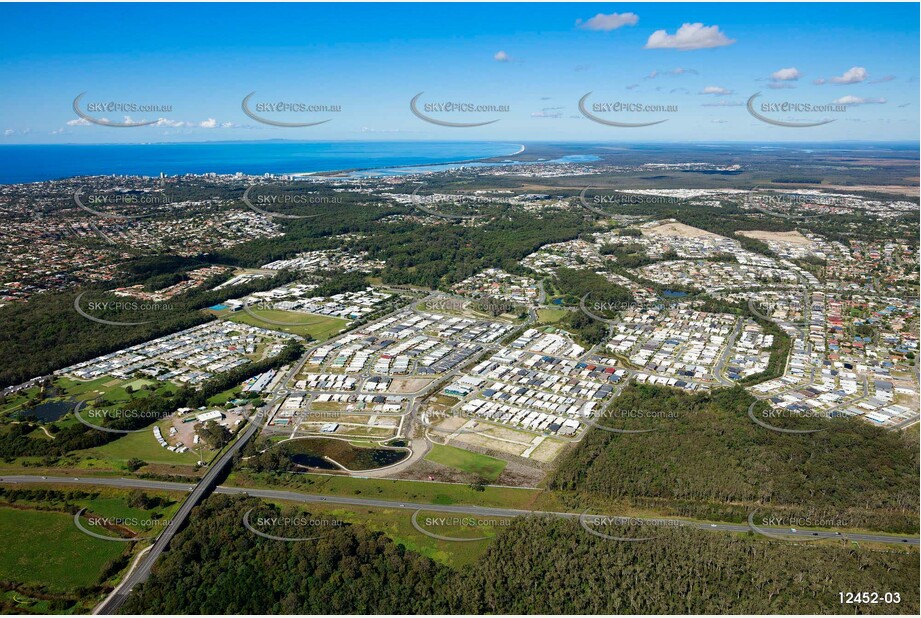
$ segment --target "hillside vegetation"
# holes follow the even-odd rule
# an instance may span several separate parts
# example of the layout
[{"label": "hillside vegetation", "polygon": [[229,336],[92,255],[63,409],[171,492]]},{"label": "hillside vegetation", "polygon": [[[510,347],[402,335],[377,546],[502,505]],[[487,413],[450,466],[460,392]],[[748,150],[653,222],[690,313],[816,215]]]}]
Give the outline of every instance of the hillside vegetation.
[{"label": "hillside vegetation", "polygon": [[900,592],[899,605],[864,605],[860,610],[873,613],[918,613],[917,551],[877,552],[845,545],[806,545],[680,528],[656,531],[654,540],[640,543],[614,542],[588,534],[575,521],[523,518],[499,534],[483,558],[473,565],[455,572],[359,526],[345,526],[311,542],[279,542],[258,537],[243,529],[242,514],[260,503],[250,498],[214,496],[200,507],[187,528],[179,534],[146,584],[136,589],[122,610],[127,613],[191,614],[368,613],[519,614],[710,613],[841,613],[838,590],[870,590]]},{"label": "hillside vegetation", "polygon": [[[752,510],[797,514],[846,522],[846,527],[864,527],[895,532],[918,532],[918,446],[908,436],[876,428],[858,419],[802,419],[799,426],[824,429],[812,434],[778,433],[756,425],[746,414],[754,399],[740,387],[693,394],[661,386],[631,384],[610,404],[604,424],[623,429],[653,429],[646,433],[617,433],[596,429],[561,459],[549,487],[569,493],[574,503],[623,501],[642,506],[658,507],[674,514],[726,521],[743,521]],[[794,419],[770,419],[778,427]]]}]

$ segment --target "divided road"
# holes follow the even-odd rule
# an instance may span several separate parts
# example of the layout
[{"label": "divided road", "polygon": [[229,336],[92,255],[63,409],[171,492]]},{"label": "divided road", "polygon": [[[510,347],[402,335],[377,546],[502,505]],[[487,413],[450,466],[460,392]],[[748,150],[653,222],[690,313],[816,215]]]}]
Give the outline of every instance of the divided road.
[{"label": "divided road", "polygon": [[[579,519],[583,514],[569,512],[537,511],[467,505],[438,505],[330,495],[313,494],[279,490],[217,486],[215,493],[236,495],[245,494],[260,498],[313,504],[331,504],[396,509],[410,511],[423,510],[432,512],[493,517],[515,517],[533,515],[543,515]],[[66,477],[9,476],[0,478],[0,484],[14,483],[87,484],[156,490],[189,491],[193,488],[190,484],[134,479],[97,477],[77,479]],[[793,540],[844,539],[849,541],[870,542],[919,546],[919,537],[844,532],[804,530],[759,525],[758,529],[776,538],[780,537]],[[628,519],[654,522],[660,525],[682,525],[710,531],[749,532],[753,528],[744,524],[703,523],[663,518],[632,518]],[[133,577],[142,570],[140,566],[132,575],[133,583],[122,587],[125,598],[133,585],[142,581],[149,573],[149,565],[142,577]],[[586,521],[601,518],[616,518],[622,516],[594,514],[584,514]],[[154,560],[149,554],[144,564],[152,565]],[[164,539],[162,535],[156,540],[155,547]]]},{"label": "divided road", "polygon": [[[124,603],[135,586],[146,581],[154,564],[173,538],[193,509],[213,488],[224,469],[231,461],[233,457],[259,429],[258,422],[250,422],[238,439],[230,446],[220,458],[211,465],[203,478],[194,486],[178,484],[182,489],[191,489],[191,493],[176,512],[169,524],[157,538],[142,560],[131,570],[118,588],[97,607],[94,614],[116,614]],[[117,483],[111,483],[116,486],[130,486]],[[116,481],[127,481],[124,479],[112,479]],[[89,482],[95,483],[95,479]]]}]

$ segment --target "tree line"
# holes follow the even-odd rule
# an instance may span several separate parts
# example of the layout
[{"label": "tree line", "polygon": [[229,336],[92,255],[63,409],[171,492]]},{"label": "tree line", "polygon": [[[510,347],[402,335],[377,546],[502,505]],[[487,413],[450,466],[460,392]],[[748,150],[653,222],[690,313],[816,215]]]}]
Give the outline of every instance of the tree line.
[{"label": "tree line", "polygon": [[214,495],[197,508],[187,528],[178,534],[146,583],[135,589],[122,610],[126,613],[185,614],[763,614],[767,613],[818,614],[842,612],[838,591],[856,590],[899,591],[900,605],[861,606],[859,610],[874,613],[918,613],[917,551],[875,552],[842,544],[807,545],[772,541],[758,537],[663,526],[647,532],[653,539],[643,542],[616,542],[589,534],[575,521],[536,517],[520,518],[500,532],[477,563],[454,571],[360,525],[346,525],[328,531],[310,542],[281,542],[257,537],[242,526],[243,513],[262,504],[253,498]]},{"label": "tree line", "polygon": [[[668,387],[631,383],[610,403],[600,424],[616,429],[649,430],[644,433],[618,433],[592,428],[581,442],[563,456],[548,483],[574,505],[601,504],[629,504],[694,518],[743,522],[753,510],[843,522],[836,527],[872,529],[893,532],[918,533],[918,440],[870,425],[863,420],[848,418],[823,419],[766,418],[768,423],[782,428],[821,429],[812,434],[791,434],[772,431],[756,424],[748,416],[748,407],[756,401],[740,386],[693,394]],[[768,406],[759,402],[753,412],[760,417]]]}]

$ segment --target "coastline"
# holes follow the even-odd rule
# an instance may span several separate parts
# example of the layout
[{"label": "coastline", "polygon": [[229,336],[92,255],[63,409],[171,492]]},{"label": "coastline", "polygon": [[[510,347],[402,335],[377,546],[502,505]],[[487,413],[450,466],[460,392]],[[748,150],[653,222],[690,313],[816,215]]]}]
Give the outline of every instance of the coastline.
[{"label": "coastline", "polygon": [[519,155],[525,152],[526,148],[525,144],[518,144],[519,149],[515,152],[507,155],[501,155],[454,161],[405,165],[382,167],[370,167],[339,169],[311,172],[301,172],[285,174],[299,179],[306,178],[332,178],[337,179],[348,178],[350,173],[371,170],[397,170],[409,168],[417,168],[450,165],[462,165],[472,163],[477,163],[488,162],[494,159],[511,157]]},{"label": "coastline", "polygon": [[[93,176],[115,176],[156,178],[161,172],[171,176],[216,174],[221,176],[241,173],[247,176],[273,175],[290,177],[295,179],[346,178],[352,174],[380,169],[382,175],[399,175],[401,170],[420,168],[422,173],[439,166],[461,166],[476,163],[490,162],[517,156],[526,151],[526,145],[512,142],[477,142],[472,149],[469,142],[453,150],[450,143],[431,143],[442,148],[442,152],[426,153],[427,148],[408,143],[395,143],[396,147],[388,152],[375,143],[368,142],[367,152],[354,152],[325,161],[329,168],[316,171],[283,171],[301,166],[297,161],[303,158],[309,170],[310,164],[324,166],[324,152],[291,152],[290,142],[282,142],[279,150],[271,149],[270,157],[264,157],[267,143],[261,142],[263,159],[247,159],[248,152],[235,152],[237,164],[217,156],[198,164],[185,153],[177,159],[161,161],[163,154],[150,158],[132,152],[121,161],[131,160],[130,165],[118,164],[115,170],[104,172],[95,166],[77,165],[54,165],[58,161],[44,152],[40,158],[34,151],[25,160],[39,158],[34,167],[45,168],[36,174],[22,173],[23,161],[10,159],[10,167],[0,179],[0,186],[60,181]],[[5,145],[9,148],[27,147],[42,148],[48,146],[52,148],[140,148],[149,146],[177,148],[187,145],[194,147],[204,145],[197,143],[176,143],[172,144]],[[480,154],[475,151],[495,151],[497,146],[517,147],[514,152],[506,154]],[[92,153],[80,155],[84,159],[93,159]],[[238,148],[242,143],[227,144]],[[67,157],[75,157],[68,150]],[[422,162],[412,163],[420,158]]]}]

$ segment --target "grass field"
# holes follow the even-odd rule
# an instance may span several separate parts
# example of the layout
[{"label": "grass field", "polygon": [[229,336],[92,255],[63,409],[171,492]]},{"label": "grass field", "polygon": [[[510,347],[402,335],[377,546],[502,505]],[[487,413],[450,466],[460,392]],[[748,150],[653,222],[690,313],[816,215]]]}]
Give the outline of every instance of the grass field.
[{"label": "grass field", "polygon": [[[104,393],[107,399],[112,402],[127,401],[131,397],[121,386],[123,382],[116,380],[117,387],[106,385],[114,380],[108,376],[104,376],[93,380],[84,382],[62,377],[55,379],[54,386],[58,392],[56,396],[48,399],[69,398],[85,400],[92,399],[100,393]],[[32,397],[37,396],[42,390],[38,387],[32,387],[23,392],[9,398],[7,402],[0,406],[0,413],[16,410]]]},{"label": "grass field", "polygon": [[74,526],[72,516],[66,513],[16,509],[0,507],[0,580],[16,582],[36,586],[46,586],[51,591],[66,592],[96,584],[105,564],[125,551],[125,544],[94,539],[82,533]]},{"label": "grass field", "polygon": [[239,398],[241,393],[241,386],[235,386],[231,388],[215,395],[211,397],[207,400],[207,405],[212,406],[222,406],[232,399]]},{"label": "grass field", "polygon": [[140,389],[145,386],[151,386],[157,384],[153,380],[143,379],[137,379],[128,383],[126,386],[136,390]]},{"label": "grass field", "polygon": [[[90,400],[100,395],[107,401],[113,403],[123,403],[129,401],[134,397],[146,397],[152,392],[161,393],[171,390],[176,390],[175,386],[167,382],[160,382],[144,379],[118,380],[105,375],[94,380],[84,382],[62,377],[55,379],[55,386],[62,391],[62,395],[75,399]],[[129,387],[136,392],[130,393],[125,389]],[[153,387],[153,391],[147,390],[143,387]]]},{"label": "grass field", "polygon": [[32,387],[15,395],[9,396],[3,404],[0,404],[0,416],[16,410],[31,398],[37,395],[41,390],[37,387]]},{"label": "grass field", "polygon": [[[175,454],[159,446],[150,430],[125,435],[112,442],[101,447],[70,452],[65,460],[52,466],[70,469],[111,470],[115,471],[122,470],[127,460],[137,457],[151,463],[182,465],[193,465],[199,460],[196,453]],[[173,384],[140,379],[121,380],[105,376],[85,382],[63,377],[54,380],[55,396],[45,402],[66,401],[83,401],[86,409],[90,408],[109,411],[130,408],[134,403],[155,393],[162,393],[177,389]],[[63,429],[80,423],[72,414],[66,414],[63,418],[43,425]],[[41,459],[26,457],[0,464],[4,469],[11,470],[27,464],[34,465]],[[50,439],[40,427],[28,435],[35,439]],[[5,430],[0,424],[0,433]]]},{"label": "grass field", "polygon": [[468,473],[475,474],[489,482],[495,481],[501,474],[507,464],[506,461],[455,447],[435,444],[425,458],[427,460],[454,468]]},{"label": "grass field", "polygon": [[554,309],[538,309],[537,312],[539,324],[550,324],[558,322],[564,318],[569,312],[563,309]]},{"label": "grass field", "polygon": [[[199,456],[197,451],[189,451],[185,453],[178,453],[172,452],[160,446],[153,435],[151,427],[144,431],[128,434],[100,447],[79,451],[77,453],[104,459],[123,461],[133,458],[138,458],[149,463],[182,464],[194,465],[198,460]],[[209,458],[209,452],[205,450],[205,456]]]},{"label": "grass field", "polygon": [[[269,329],[282,331],[302,336],[309,336],[318,341],[322,341],[340,332],[348,324],[347,320],[331,317],[295,312],[276,310],[251,309],[251,315],[243,311],[233,313],[227,312],[231,321]],[[258,318],[262,317],[272,321],[267,322]],[[282,323],[286,325],[274,324],[273,322]]]},{"label": "grass field", "polygon": [[507,520],[486,517],[476,518],[473,523],[482,525],[433,525],[427,518],[436,517],[455,517],[457,514],[447,514],[434,511],[421,511],[416,520],[423,528],[439,535],[459,538],[488,537],[485,541],[447,541],[430,537],[417,531],[411,523],[412,511],[402,509],[352,508],[330,505],[311,505],[305,509],[317,516],[321,515],[350,524],[363,526],[371,530],[381,532],[396,543],[404,545],[408,550],[417,552],[431,559],[453,568],[458,568],[475,563],[485,552],[496,533],[500,531]]}]

